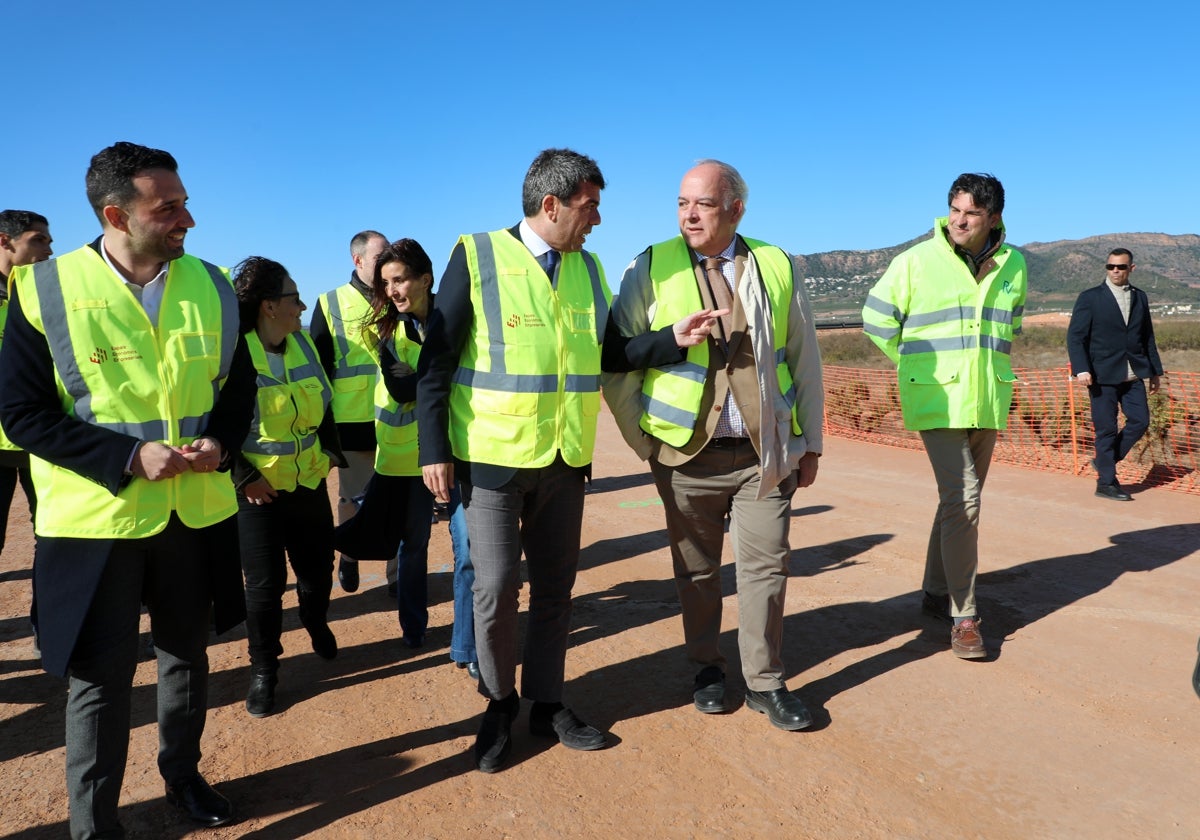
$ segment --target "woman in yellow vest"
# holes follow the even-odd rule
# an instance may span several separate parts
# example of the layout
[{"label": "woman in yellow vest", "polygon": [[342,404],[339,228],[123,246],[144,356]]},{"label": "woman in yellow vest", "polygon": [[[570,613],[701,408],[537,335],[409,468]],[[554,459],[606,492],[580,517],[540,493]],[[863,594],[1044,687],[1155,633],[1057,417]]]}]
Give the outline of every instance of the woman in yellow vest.
[{"label": "woman in yellow vest", "polygon": [[423,644],[428,622],[427,595],[427,553],[433,510],[433,497],[425,487],[418,461],[416,406],[417,363],[432,309],[432,263],[417,241],[405,238],[389,244],[377,258],[372,297],[373,314],[367,328],[378,337],[381,376],[375,387],[376,447],[375,475],[367,486],[359,513],[335,530],[336,549],[355,558],[385,559],[398,554],[397,591],[399,619],[405,645],[415,648]]},{"label": "woman in yellow vest", "polygon": [[337,642],[327,623],[333,568],[333,518],[325,480],[332,462],[343,462],[330,405],[333,392],[311,340],[301,329],[301,315],[305,310],[295,283],[281,264],[261,257],[249,257],[234,270],[242,330],[256,369],[258,390],[253,422],[241,452],[235,456],[233,471],[239,502],[238,525],[245,586],[251,678],[245,706],[253,717],[271,714],[282,646],[282,597],[287,581],[286,555],[296,576],[300,621],[310,636],[313,652],[327,660],[337,656]]}]

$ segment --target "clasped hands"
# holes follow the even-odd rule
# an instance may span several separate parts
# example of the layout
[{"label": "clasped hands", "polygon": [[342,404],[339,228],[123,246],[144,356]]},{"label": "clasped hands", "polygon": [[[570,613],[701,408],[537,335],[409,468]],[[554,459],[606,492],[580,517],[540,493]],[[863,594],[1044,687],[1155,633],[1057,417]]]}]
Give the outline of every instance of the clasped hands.
[{"label": "clasped hands", "polygon": [[137,449],[130,465],[130,471],[136,476],[154,481],[175,477],[189,470],[201,473],[213,472],[219,467],[222,457],[222,445],[214,438],[205,436],[195,439],[192,443],[177,447],[157,442],[144,442]]}]

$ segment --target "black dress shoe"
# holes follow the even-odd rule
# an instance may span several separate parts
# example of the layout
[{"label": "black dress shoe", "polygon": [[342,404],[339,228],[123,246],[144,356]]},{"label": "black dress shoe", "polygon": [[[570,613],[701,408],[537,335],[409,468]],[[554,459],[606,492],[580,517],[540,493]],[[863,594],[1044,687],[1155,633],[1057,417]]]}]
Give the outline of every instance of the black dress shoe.
[{"label": "black dress shoe", "polygon": [[800,699],[785,688],[761,692],[746,690],[746,705],[752,710],[767,714],[772,725],[781,729],[791,731],[805,729],[813,723],[811,715]]},{"label": "black dress shoe", "polygon": [[1114,482],[1113,484],[1098,484],[1096,490],[1095,495],[1099,497],[1106,498],[1117,501],[1131,501],[1132,497],[1122,489],[1120,485]]},{"label": "black dress shoe", "polygon": [[456,662],[456,667],[460,669],[465,669],[468,675],[471,679],[478,680],[480,676],[479,668],[477,662]]},{"label": "black dress shoe", "polygon": [[337,640],[326,622],[308,630],[313,651],[322,659],[329,660],[336,658],[338,651]]},{"label": "black dress shoe", "polygon": [[702,713],[711,714],[722,713],[727,711],[725,699],[725,676],[719,667],[710,665],[701,670],[695,678],[693,695],[695,708]]},{"label": "black dress shoe", "polygon": [[407,647],[411,649],[416,649],[421,648],[424,644],[424,636],[414,636],[404,635],[402,638],[402,643]]},{"label": "black dress shoe", "polygon": [[502,768],[511,751],[511,725],[519,710],[520,700],[515,691],[502,701],[491,700],[484,714],[474,747],[474,755],[477,768],[482,772],[493,773]]},{"label": "black dress shoe", "polygon": [[606,737],[602,732],[580,720],[570,709],[563,707],[561,703],[535,703],[531,711],[529,720],[531,734],[543,737],[555,737],[566,747],[577,750],[587,751],[600,749],[606,745]]},{"label": "black dress shoe", "polygon": [[359,588],[360,582],[358,563],[343,556],[340,559],[337,573],[340,586],[345,592],[350,593],[356,592]]},{"label": "black dress shoe", "polygon": [[234,811],[230,801],[217,792],[198,774],[166,787],[166,798],[169,803],[184,812],[188,818],[209,828],[230,823],[234,817]]},{"label": "black dress shoe", "polygon": [[245,703],[247,711],[252,717],[261,718],[270,715],[273,711],[275,703],[274,690],[277,684],[277,677],[275,673],[257,673],[252,675]]}]

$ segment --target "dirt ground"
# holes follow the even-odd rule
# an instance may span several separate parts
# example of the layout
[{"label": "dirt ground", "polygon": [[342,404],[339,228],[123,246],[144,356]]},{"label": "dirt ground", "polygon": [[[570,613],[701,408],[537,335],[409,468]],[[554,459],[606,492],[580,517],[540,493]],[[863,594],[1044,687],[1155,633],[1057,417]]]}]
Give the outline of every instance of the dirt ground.
[{"label": "dirt ground", "polygon": [[[736,710],[717,717],[694,712],[662,513],[652,482],[604,415],[587,509],[567,675],[567,700],[583,718],[611,732],[609,749],[580,754],[529,736],[523,712],[510,767],[492,776],[474,771],[470,751],[484,701],[447,656],[452,611],[449,539],[444,525],[436,526],[431,551],[431,628],[425,648],[411,652],[400,644],[395,610],[384,594],[381,564],[366,564],[359,593],[336,592],[330,616],[342,653],[331,663],[314,656],[296,619],[294,592],[288,591],[278,713],[257,721],[243,711],[248,674],[245,636],[240,630],[212,642],[210,706],[201,772],[236,804],[239,824],[195,833],[166,805],[155,762],[153,662],[139,665],[121,817],[132,838],[291,838],[295,837],[532,838],[1021,838],[1200,838],[1200,799],[1194,792],[1200,757],[1200,701],[1189,687],[1200,624],[1200,498],[1162,489],[1144,490],[1126,505],[1094,498],[1091,478],[1041,474],[996,464],[985,492],[979,595],[990,658],[965,662],[950,655],[946,628],[919,614],[921,567],[935,495],[924,454],[829,439],[816,485],[795,498],[785,640],[789,684],[814,711],[815,725],[805,732],[781,732],[741,703],[732,568],[727,564],[724,644]],[[0,567],[0,837],[65,837],[63,758],[64,682],[41,673],[28,628],[30,531],[19,490]]]}]

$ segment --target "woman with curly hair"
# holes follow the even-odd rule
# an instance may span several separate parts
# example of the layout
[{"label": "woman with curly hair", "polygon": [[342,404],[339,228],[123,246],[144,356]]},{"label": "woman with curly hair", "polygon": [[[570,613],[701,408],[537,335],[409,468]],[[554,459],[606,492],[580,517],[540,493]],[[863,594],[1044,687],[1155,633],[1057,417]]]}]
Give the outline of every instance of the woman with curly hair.
[{"label": "woman with curly hair", "polygon": [[254,718],[269,715],[274,709],[282,630],[282,597],[287,581],[286,555],[296,576],[300,620],[309,635],[314,653],[327,660],[337,656],[337,642],[327,623],[333,568],[333,518],[325,480],[332,463],[344,463],[330,407],[332,389],[311,341],[302,330],[300,316],[306,309],[293,279],[280,263],[255,255],[235,267],[234,278],[242,327],[257,373],[258,392],[253,421],[242,450],[234,458],[233,475],[239,501],[238,526],[246,591],[247,631],[252,674],[245,707]]}]

